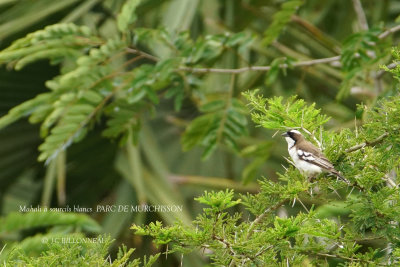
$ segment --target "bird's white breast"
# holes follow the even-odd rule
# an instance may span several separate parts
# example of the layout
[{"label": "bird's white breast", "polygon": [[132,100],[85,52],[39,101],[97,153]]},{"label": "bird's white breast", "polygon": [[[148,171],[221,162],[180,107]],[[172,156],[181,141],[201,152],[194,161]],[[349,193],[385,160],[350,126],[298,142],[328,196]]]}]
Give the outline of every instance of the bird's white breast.
[{"label": "bird's white breast", "polygon": [[[316,165],[309,163],[306,161],[300,159],[298,153],[305,153],[303,152],[299,150],[299,151],[292,145],[291,147],[289,143],[289,154],[291,157],[294,163],[296,168],[297,168],[308,176],[312,176],[322,172],[322,169]],[[313,157],[311,156],[307,156],[311,159]]]}]

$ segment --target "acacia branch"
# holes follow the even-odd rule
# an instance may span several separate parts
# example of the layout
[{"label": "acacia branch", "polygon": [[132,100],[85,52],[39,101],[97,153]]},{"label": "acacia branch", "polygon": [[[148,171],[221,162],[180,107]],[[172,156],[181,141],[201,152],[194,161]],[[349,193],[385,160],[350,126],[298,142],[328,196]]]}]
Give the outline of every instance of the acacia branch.
[{"label": "acacia branch", "polygon": [[224,248],[228,248],[230,251],[232,256],[236,257],[238,256],[234,250],[233,249],[231,244],[223,238],[222,238],[218,236],[215,235],[211,238],[221,243],[222,245],[223,243]]},{"label": "acacia branch", "polygon": [[398,31],[400,31],[400,25],[396,25],[398,26],[395,26],[382,33],[378,36],[379,39],[383,39],[387,37],[389,35]]},{"label": "acacia branch", "polygon": [[388,134],[390,133],[386,132],[385,133],[375,139],[371,141],[365,141],[365,142],[354,146],[350,148],[345,150],[346,153],[348,153],[356,151],[363,148],[367,146],[373,146],[379,143],[388,136],[390,135]]},{"label": "acacia branch", "polygon": [[254,227],[264,219],[270,212],[275,210],[282,206],[289,198],[287,198],[285,199],[271,207],[267,209],[261,214],[257,217],[256,218],[251,224],[248,230],[247,239],[252,235]]}]

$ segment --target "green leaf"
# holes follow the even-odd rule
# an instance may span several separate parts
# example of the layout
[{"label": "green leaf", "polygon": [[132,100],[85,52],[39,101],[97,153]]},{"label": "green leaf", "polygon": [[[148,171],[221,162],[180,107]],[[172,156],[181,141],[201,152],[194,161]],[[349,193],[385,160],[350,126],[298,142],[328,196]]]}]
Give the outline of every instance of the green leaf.
[{"label": "green leaf", "polygon": [[213,100],[215,101],[211,101],[203,105],[199,108],[200,111],[204,113],[208,113],[215,112],[222,109],[226,106],[226,101],[222,100]]},{"label": "green leaf", "polygon": [[298,128],[302,128],[307,130],[312,133],[325,124],[330,119],[325,115],[321,115],[320,110],[315,108],[315,103],[308,106],[303,99],[298,99],[294,96],[284,101],[282,97],[275,97],[268,99],[256,95],[259,90],[254,90],[243,93],[253,110],[251,114],[253,121],[268,129],[283,130]]},{"label": "green leaf", "polygon": [[282,9],[275,14],[274,15],[273,20],[271,24],[265,32],[264,35],[265,35],[262,41],[264,46],[268,46],[270,44],[279,36],[286,25],[290,20],[292,16],[303,3],[303,1],[296,0],[292,0],[286,2],[282,4]]},{"label": "green leaf", "polygon": [[285,60],[285,58],[277,58],[273,60],[270,65],[271,67],[267,74],[266,83],[267,85],[271,85],[277,80],[279,72],[280,72],[280,66]]},{"label": "green leaf", "polygon": [[137,15],[135,13],[137,6],[140,4],[141,0],[126,0],[126,1],[122,7],[121,11],[117,18],[117,22],[118,28],[123,34],[128,29],[129,25],[134,23],[137,19]]},{"label": "green leaf", "polygon": [[[85,231],[93,233],[99,233],[101,229],[97,222],[92,219],[85,214],[63,213],[44,211],[40,212],[16,213],[11,213],[5,217],[0,218],[0,233],[25,230],[30,229],[41,227],[46,227],[58,225],[69,225],[77,227],[81,227]],[[24,206],[21,206],[22,210],[24,209]],[[25,206],[26,208],[30,208],[30,206]]]},{"label": "green leaf", "polygon": [[140,127],[140,118],[141,112],[144,107],[143,103],[136,103],[132,104],[123,100],[119,100],[110,105],[106,108],[105,113],[109,118],[107,122],[107,128],[102,132],[103,136],[115,139],[120,137],[120,145],[125,144],[130,133],[132,134],[133,140],[136,144]]},{"label": "green leaf", "polygon": [[226,191],[222,191],[216,192],[213,191],[209,192],[205,191],[203,195],[201,197],[195,198],[195,200],[203,204],[210,206],[213,210],[217,211],[221,211],[227,209],[236,205],[240,203],[242,199],[234,200],[233,201],[234,194],[233,190],[229,190],[227,189]]},{"label": "green leaf", "polygon": [[213,100],[201,106],[200,110],[206,114],[199,116],[190,123],[185,132],[182,138],[182,145],[184,150],[188,150],[197,145],[204,147],[202,158],[206,159],[214,152],[217,147],[217,144],[224,144],[238,153],[239,149],[237,145],[237,139],[247,134],[247,126],[246,111],[242,103],[237,98],[231,98],[228,103],[223,100]]}]

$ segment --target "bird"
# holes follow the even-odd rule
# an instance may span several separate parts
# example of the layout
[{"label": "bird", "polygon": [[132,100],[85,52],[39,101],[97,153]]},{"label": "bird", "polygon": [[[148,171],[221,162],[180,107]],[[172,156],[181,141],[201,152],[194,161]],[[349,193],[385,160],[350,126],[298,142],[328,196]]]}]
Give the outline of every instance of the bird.
[{"label": "bird", "polygon": [[320,150],[310,142],[305,139],[301,132],[292,129],[282,134],[285,138],[288,145],[288,152],[292,159],[295,166],[301,173],[305,174],[308,178],[313,178],[317,175],[323,172],[327,172],[334,175],[349,184],[349,181],[342,176],[334,167],[333,165]]}]

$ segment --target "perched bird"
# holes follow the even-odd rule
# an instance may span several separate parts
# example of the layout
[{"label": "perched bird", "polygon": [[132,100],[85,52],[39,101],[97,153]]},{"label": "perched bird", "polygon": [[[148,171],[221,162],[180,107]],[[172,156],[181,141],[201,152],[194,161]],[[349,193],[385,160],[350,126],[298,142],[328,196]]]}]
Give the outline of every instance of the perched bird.
[{"label": "perched bird", "polygon": [[288,144],[288,151],[293,161],[296,168],[306,175],[311,178],[323,171],[333,174],[347,183],[349,183],[334,167],[332,164],[320,150],[310,142],[306,140],[300,132],[296,130],[290,130],[282,134],[285,138]]}]

